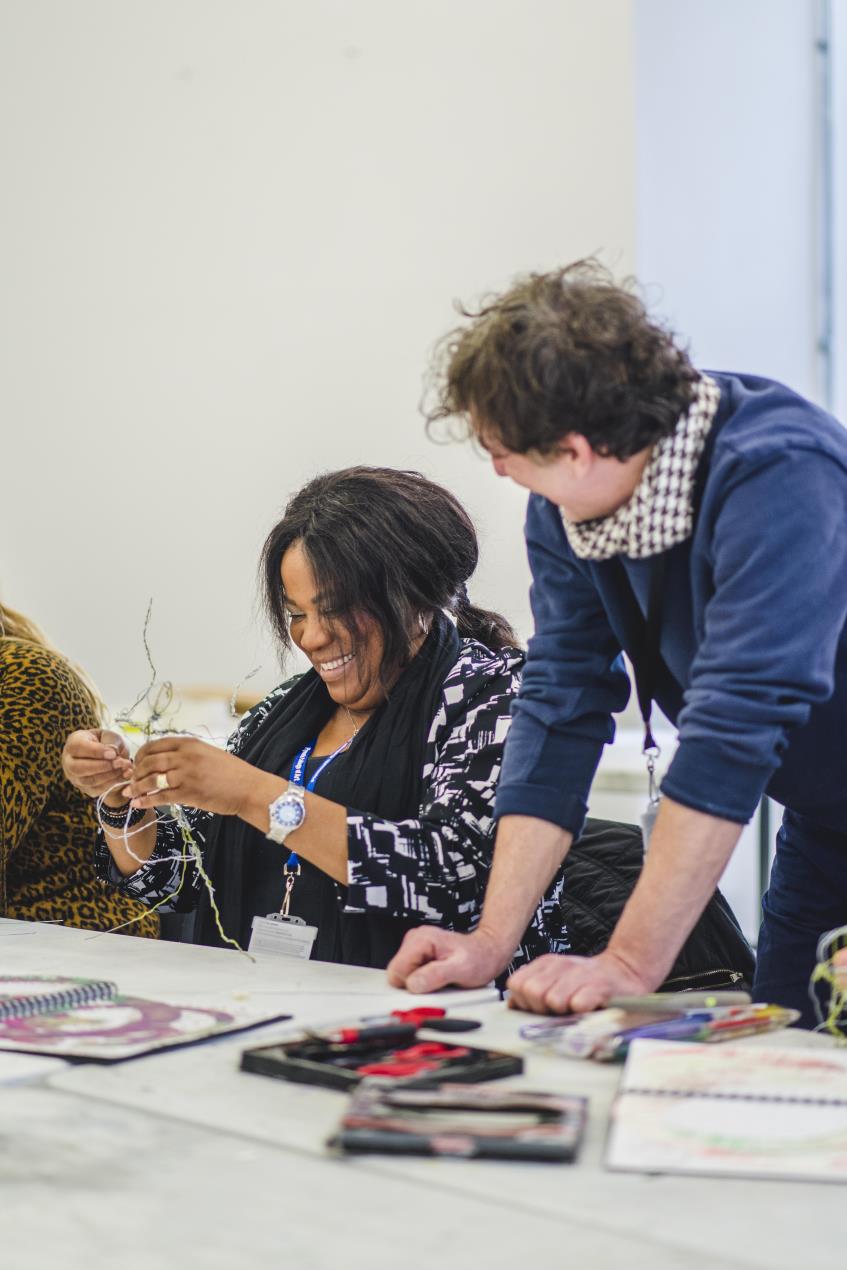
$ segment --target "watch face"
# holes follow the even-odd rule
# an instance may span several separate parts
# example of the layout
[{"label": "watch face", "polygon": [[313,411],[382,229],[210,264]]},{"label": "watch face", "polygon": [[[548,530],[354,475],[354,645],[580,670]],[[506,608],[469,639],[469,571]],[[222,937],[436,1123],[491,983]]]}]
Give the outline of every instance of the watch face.
[{"label": "watch face", "polygon": [[271,815],[272,823],[282,829],[290,831],[299,827],[305,819],[305,809],[301,800],[295,797],[284,795],[281,799],[274,803]]}]

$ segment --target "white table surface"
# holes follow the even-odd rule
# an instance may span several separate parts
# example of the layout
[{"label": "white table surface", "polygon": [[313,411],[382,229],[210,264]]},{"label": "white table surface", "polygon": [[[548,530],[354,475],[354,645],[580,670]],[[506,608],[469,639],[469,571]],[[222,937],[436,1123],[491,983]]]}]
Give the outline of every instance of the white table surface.
[{"label": "white table surface", "polygon": [[[296,1024],[284,1024],[114,1065],[51,1065],[28,1085],[3,1086],[0,1065],[0,1173],[4,1197],[4,1244],[14,1250],[9,1270],[59,1263],[64,1267],[241,1267],[267,1255],[294,1256],[297,1266],[518,1266],[554,1257],[589,1270],[770,1267],[774,1270],[839,1266],[843,1257],[843,1187],[811,1184],[610,1173],[601,1165],[607,1121],[621,1068],[541,1056],[516,1035],[523,1017],[484,992],[449,995],[453,1012],[485,1021],[467,1040],[526,1054],[527,1071],[510,1083],[589,1096],[589,1128],[579,1162],[573,1166],[367,1157],[338,1160],[323,1145],[345,1106],[345,1095],[238,1071],[241,1050],[291,1033]],[[268,959],[254,966],[234,952],[112,936],[91,940],[78,931],[0,922],[1,971],[112,976],[122,990],[154,997],[158,991],[212,1001],[218,992],[260,993],[309,1022],[338,1021],[411,1004],[414,999],[388,989],[379,971]],[[748,1044],[828,1044],[823,1039],[794,1031]]]}]

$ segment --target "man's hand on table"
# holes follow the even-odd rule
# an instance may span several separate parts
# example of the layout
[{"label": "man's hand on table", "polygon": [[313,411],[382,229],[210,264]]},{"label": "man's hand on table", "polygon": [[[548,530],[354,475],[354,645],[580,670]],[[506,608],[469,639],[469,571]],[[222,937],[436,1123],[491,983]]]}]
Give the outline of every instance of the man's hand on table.
[{"label": "man's hand on table", "polygon": [[[562,955],[545,955],[518,970],[508,981],[511,1007],[539,1013],[582,1013],[604,1006],[611,997],[619,995],[640,995],[659,987],[660,976],[650,979],[632,969],[609,950],[590,958]],[[481,931],[470,934],[459,934],[432,927],[420,927],[407,934],[400,949],[387,968],[390,985],[418,993],[432,992],[448,986],[470,988],[489,984],[503,968],[504,951]]]},{"label": "man's hand on table", "polygon": [[424,925],[407,933],[399,950],[387,968],[389,984],[417,993],[433,992],[447,986],[478,987],[490,983],[509,961],[509,955],[481,930],[468,934],[462,934]]},{"label": "man's hand on table", "polygon": [[545,955],[523,967],[510,977],[507,984],[510,1006],[539,1013],[583,1013],[605,1006],[612,997],[622,995],[642,995],[659,987],[660,976],[650,979],[634,970],[612,952],[608,950],[591,958],[566,955]]},{"label": "man's hand on table", "polygon": [[559,868],[570,844],[571,835],[558,826],[530,817],[513,815],[504,817],[499,824],[493,866],[487,889],[485,904],[479,925],[471,934],[461,934],[426,925],[408,932],[398,952],[388,966],[388,978],[391,985],[422,993],[436,991],[446,986],[477,987],[487,985],[509,965],[542,894]]}]

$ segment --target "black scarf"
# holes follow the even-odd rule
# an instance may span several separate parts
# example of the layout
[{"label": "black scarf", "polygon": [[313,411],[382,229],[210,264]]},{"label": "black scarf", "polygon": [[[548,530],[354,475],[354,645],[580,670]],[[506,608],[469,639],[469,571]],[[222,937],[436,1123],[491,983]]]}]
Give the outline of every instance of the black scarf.
[{"label": "black scarf", "polygon": [[[426,741],[440,701],[444,679],[460,654],[460,640],[453,624],[439,612],[421,649],[402,673],[388,697],[359,731],[353,744],[325,769],[315,793],[351,809],[395,821],[416,817],[419,808]],[[207,828],[204,863],[213,882],[224,931],[246,947],[254,914],[264,916],[278,906],[283,891],[283,865],[291,853],[237,817],[213,816]],[[360,915],[342,913],[337,883],[303,859],[292,898],[292,913],[319,927],[312,955],[314,959],[384,968],[396,951],[406,930],[420,921],[383,916],[376,911]],[[260,769],[288,778],[294,756],[313,741],[337,708],[318,674],[312,669],[274,706],[238,755]],[[195,943],[221,945],[207,893],[202,890],[192,936]]]}]

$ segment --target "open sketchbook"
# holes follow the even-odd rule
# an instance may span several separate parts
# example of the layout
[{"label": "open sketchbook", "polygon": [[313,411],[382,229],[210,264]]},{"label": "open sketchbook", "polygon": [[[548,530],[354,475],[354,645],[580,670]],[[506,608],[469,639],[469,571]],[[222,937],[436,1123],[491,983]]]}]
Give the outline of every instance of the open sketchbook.
[{"label": "open sketchbook", "polygon": [[687,1173],[823,1181],[847,1181],[847,1051],[816,1047],[779,1048],[670,1042],[640,1039],[631,1044],[621,1084],[613,1109],[605,1161],[609,1168],[645,1172]]},{"label": "open sketchbook", "polygon": [[12,1050],[71,1059],[115,1061],[291,1017],[273,1010],[260,1010],[246,1001],[228,1000],[224,1009],[118,995],[117,986],[109,981],[36,976],[0,976],[0,1050]]}]

